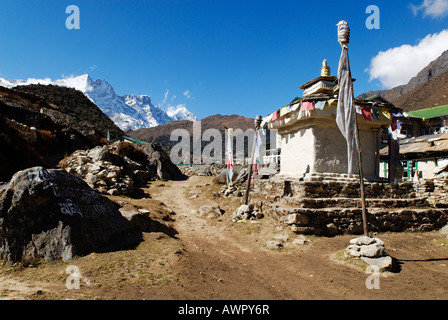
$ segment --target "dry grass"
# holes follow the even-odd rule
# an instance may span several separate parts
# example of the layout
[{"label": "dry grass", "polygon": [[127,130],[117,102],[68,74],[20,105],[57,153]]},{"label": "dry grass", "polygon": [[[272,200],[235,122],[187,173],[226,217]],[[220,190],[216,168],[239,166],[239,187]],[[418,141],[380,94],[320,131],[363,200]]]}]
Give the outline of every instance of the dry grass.
[{"label": "dry grass", "polygon": [[[173,262],[178,261],[183,251],[183,247],[178,240],[169,237],[162,233],[145,233],[143,242],[134,250],[127,250],[104,253],[93,253],[83,257],[75,257],[72,261],[66,262],[61,261],[43,262],[33,267],[11,266],[0,266],[0,275],[16,278],[25,283],[40,283],[49,290],[38,290],[32,294],[27,296],[28,299],[62,299],[66,298],[83,299],[104,299],[104,292],[121,290],[127,286],[141,287],[162,286],[178,280],[178,274],[169,267]],[[67,266],[76,266],[81,274],[80,281],[80,290],[67,290],[66,281],[70,275],[67,271]],[[0,292],[4,297],[9,292]]]}]

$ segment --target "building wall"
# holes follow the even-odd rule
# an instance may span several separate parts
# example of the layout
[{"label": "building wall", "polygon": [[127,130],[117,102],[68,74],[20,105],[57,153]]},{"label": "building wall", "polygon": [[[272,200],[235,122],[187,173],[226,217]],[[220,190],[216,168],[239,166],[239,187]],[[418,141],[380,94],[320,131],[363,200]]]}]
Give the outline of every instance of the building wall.
[{"label": "building wall", "polygon": [[[420,179],[431,179],[434,175],[433,171],[436,167],[438,162],[444,160],[448,160],[445,158],[437,158],[439,159],[434,159],[418,160],[414,161],[414,175],[417,174]],[[384,178],[388,178],[388,174],[387,170],[388,166],[387,162],[381,161],[379,166],[380,172],[380,177]],[[402,161],[405,172],[403,179],[409,179],[411,175],[410,174],[410,161]]]},{"label": "building wall", "polygon": [[[309,173],[334,173],[347,174],[348,170],[347,163],[347,143],[337,127],[333,127],[325,126],[325,122],[322,122],[320,126],[315,123],[313,127],[303,128],[293,133],[282,134],[281,175],[300,178]],[[363,162],[363,172],[366,178],[374,178],[378,177],[378,163],[377,152],[379,138],[376,131],[361,129],[360,134]],[[357,160],[357,150],[355,156]]]},{"label": "building wall", "polygon": [[314,171],[315,154],[314,151],[315,138],[312,128],[304,128],[292,133],[283,134],[281,143],[282,147],[281,163],[280,167],[281,169],[280,174],[282,175],[294,177],[302,177],[305,173]]}]

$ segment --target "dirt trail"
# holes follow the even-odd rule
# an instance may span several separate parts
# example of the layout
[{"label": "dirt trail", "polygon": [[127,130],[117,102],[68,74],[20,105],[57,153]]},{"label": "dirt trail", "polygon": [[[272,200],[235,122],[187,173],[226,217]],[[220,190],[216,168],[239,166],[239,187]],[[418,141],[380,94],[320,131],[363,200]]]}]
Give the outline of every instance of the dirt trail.
[{"label": "dirt trail", "polygon": [[394,258],[399,259],[402,272],[382,276],[380,280],[380,290],[370,290],[366,288],[366,281],[369,275],[362,271],[337,262],[333,258],[336,253],[346,247],[353,236],[340,236],[332,238],[310,237],[311,243],[307,245],[286,247],[280,250],[267,249],[265,243],[276,235],[285,234],[290,237],[289,244],[295,236],[287,230],[279,230],[271,220],[266,218],[255,224],[248,222],[234,224],[231,220],[232,211],[225,212],[221,221],[198,217],[195,210],[204,204],[216,204],[220,202],[207,196],[205,190],[211,188],[209,177],[192,177],[186,181],[165,183],[153,197],[170,205],[176,213],[175,229],[179,232],[178,237],[185,246],[187,252],[176,268],[181,276],[173,298],[200,299],[373,299],[448,299],[448,249],[436,243],[445,237],[438,232],[419,234],[414,233],[386,234],[380,236],[386,243],[386,248]]}]

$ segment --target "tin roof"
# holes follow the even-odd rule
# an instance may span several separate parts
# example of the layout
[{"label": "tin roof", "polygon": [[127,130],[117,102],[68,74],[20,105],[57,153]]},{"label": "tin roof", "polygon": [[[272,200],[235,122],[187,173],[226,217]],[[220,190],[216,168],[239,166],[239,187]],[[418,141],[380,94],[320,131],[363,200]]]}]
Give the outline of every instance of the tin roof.
[{"label": "tin roof", "polygon": [[448,105],[444,105],[446,106],[441,106],[430,108],[413,111],[408,112],[409,117],[412,118],[429,119],[438,117],[447,116],[448,114]]}]

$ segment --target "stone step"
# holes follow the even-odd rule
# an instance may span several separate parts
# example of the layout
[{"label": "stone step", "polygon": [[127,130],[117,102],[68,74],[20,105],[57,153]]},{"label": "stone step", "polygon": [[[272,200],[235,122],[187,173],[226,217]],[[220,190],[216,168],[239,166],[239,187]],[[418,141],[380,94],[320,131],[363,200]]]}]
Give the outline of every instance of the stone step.
[{"label": "stone step", "polygon": [[[316,216],[320,215],[330,217],[336,217],[340,215],[348,215],[346,216],[358,215],[362,213],[362,208],[358,207],[338,207],[316,208],[309,208],[285,206],[281,205],[268,204],[264,203],[263,206],[263,212],[272,211],[276,212],[278,216],[283,216],[295,213],[295,214],[316,215]],[[448,209],[443,209],[431,207],[411,208],[391,208],[367,207],[366,209],[369,214],[376,215],[384,214],[385,215],[403,215],[416,214],[421,215],[444,214],[448,214]]]},{"label": "stone step", "polygon": [[[344,207],[310,208],[305,208],[269,203],[263,203],[262,208],[263,214],[277,221],[297,233],[323,235],[350,234],[359,234],[363,232],[362,209],[355,207],[348,208]],[[430,231],[439,229],[448,223],[448,209],[440,209],[432,207],[412,208],[371,207],[367,209],[370,231],[379,232],[426,231]]]},{"label": "stone step", "polygon": [[[331,208],[335,207],[350,208],[361,208],[361,198],[344,198],[340,197],[326,198],[307,198],[289,197],[285,197],[278,200],[278,204],[284,204],[301,208]],[[428,207],[429,205],[426,197],[419,197],[421,198],[399,199],[385,199],[381,198],[379,199],[375,198],[375,199],[370,198],[366,199],[366,207],[369,208],[417,208]]]}]

